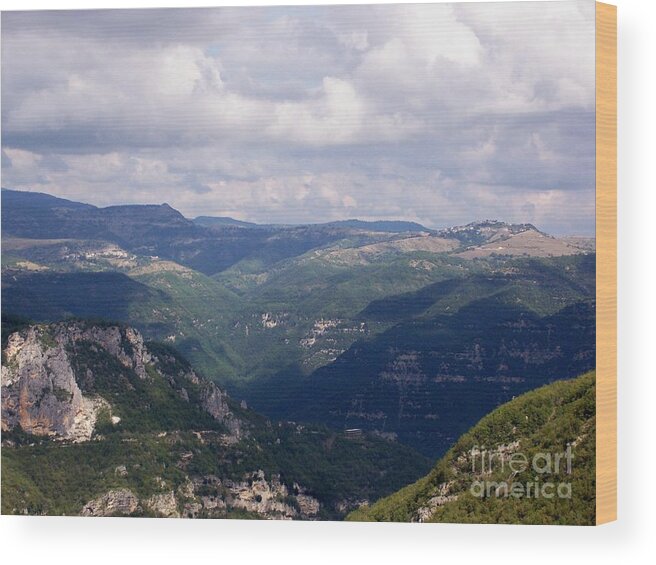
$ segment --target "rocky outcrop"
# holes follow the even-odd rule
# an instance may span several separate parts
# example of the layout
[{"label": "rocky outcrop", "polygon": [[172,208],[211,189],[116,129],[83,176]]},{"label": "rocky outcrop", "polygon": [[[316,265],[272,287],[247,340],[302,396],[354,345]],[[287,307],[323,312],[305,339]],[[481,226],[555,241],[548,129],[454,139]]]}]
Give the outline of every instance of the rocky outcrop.
[{"label": "rocky outcrop", "polygon": [[134,328],[115,325],[98,325],[82,323],[62,323],[48,326],[48,331],[53,332],[56,341],[62,345],[73,344],[80,341],[89,342],[101,347],[108,353],[115,358],[125,367],[131,369],[142,379],[147,379],[146,365],[153,359],[145,346],[142,335]]},{"label": "rocky outcrop", "polygon": [[278,476],[272,476],[269,482],[262,471],[258,471],[247,480],[238,482],[226,481],[225,486],[230,493],[227,497],[229,506],[266,516],[285,518],[292,518],[299,512],[288,502],[289,492],[286,486],[281,483]]},{"label": "rocky outcrop", "polygon": [[296,501],[301,515],[306,517],[310,517],[314,516],[318,514],[320,509],[320,504],[318,500],[310,495],[300,493],[296,495]]},{"label": "rocky outcrop", "polygon": [[95,499],[85,504],[81,512],[82,516],[98,517],[115,516],[127,516],[132,514],[139,509],[139,499],[128,489],[111,490]]},{"label": "rocky outcrop", "polygon": [[412,518],[412,522],[427,522],[432,518],[437,508],[438,508],[451,501],[457,500],[458,495],[451,492],[453,488],[453,481],[449,482],[445,482],[437,485],[434,495],[422,506],[418,508]]},{"label": "rocky outcrop", "polygon": [[[202,409],[209,414],[216,420],[221,422],[226,425],[230,436],[237,441],[244,436],[246,430],[243,422],[237,418],[230,408],[228,400],[229,396],[212,382],[200,378],[192,368],[180,376],[192,384],[200,388],[199,401]],[[183,388],[179,392],[180,396],[187,401],[189,400],[187,391]]]},{"label": "rocky outcrop", "polygon": [[114,325],[96,325],[79,322],[45,325],[34,325],[9,336],[2,365],[2,429],[6,431],[19,427],[27,433],[74,441],[90,440],[94,433],[99,413],[106,408],[112,424],[118,425],[122,418],[111,414],[111,405],[98,394],[91,394],[95,377],[93,367],[76,374],[75,351],[83,344],[90,347],[93,356],[99,352],[112,357],[141,380],[157,379],[157,372],[174,387],[183,401],[189,402],[189,394],[182,384],[185,380],[199,388],[200,406],[215,419],[225,424],[231,437],[237,442],[244,434],[244,424],[230,409],[227,395],[214,384],[198,377],[192,368],[185,368],[175,375],[167,373],[167,368],[175,364],[175,359],[165,354],[161,360],[148,350],[140,333],[133,328]]},{"label": "rocky outcrop", "polygon": [[179,518],[180,514],[178,510],[177,500],[173,491],[170,491],[165,493],[156,494],[145,500],[144,505],[159,516],[169,518]]},{"label": "rocky outcrop", "polygon": [[267,479],[263,471],[259,470],[245,476],[243,480],[237,481],[227,479],[223,480],[215,476],[198,477],[186,484],[184,493],[187,500],[184,506],[183,517],[195,518],[201,516],[211,517],[224,516],[228,510],[242,510],[269,519],[311,519],[317,516],[320,510],[320,502],[296,483],[290,490],[281,480],[279,475],[273,475]]},{"label": "rocky outcrop", "polygon": [[84,396],[77,383],[66,349],[66,337],[62,331],[52,331],[48,326],[32,326],[24,332],[11,334],[5,352],[6,363],[2,367],[2,427],[4,431],[20,426],[24,431],[36,435],[48,435],[75,441],[88,440],[92,435],[100,408],[108,404],[100,398],[89,398]]},{"label": "rocky outcrop", "polygon": [[232,413],[228,404],[228,395],[217,387],[214,383],[204,381],[200,396],[201,407],[215,419],[225,424],[231,436],[233,436],[238,440],[243,434],[243,426],[241,420]]},{"label": "rocky outcrop", "polygon": [[[147,510],[160,517],[173,518],[206,518],[226,517],[230,511],[240,510],[268,519],[313,519],[318,515],[321,506],[318,500],[305,492],[304,488],[295,483],[291,489],[281,482],[279,475],[274,475],[267,479],[263,471],[259,470],[245,475],[243,480],[236,481],[220,478],[213,475],[190,478],[175,491],[165,490],[140,500],[130,489],[113,489],[86,503],[80,512],[81,516],[111,516],[130,515]],[[160,486],[166,488],[163,480]]]}]

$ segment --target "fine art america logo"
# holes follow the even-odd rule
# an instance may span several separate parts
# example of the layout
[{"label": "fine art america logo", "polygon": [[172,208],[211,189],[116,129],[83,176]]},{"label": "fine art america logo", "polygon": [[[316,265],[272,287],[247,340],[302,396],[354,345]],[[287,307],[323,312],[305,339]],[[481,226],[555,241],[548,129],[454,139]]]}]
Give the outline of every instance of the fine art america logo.
[{"label": "fine art america logo", "polygon": [[[568,443],[565,451],[553,453],[547,452],[539,452],[530,457],[520,451],[513,451],[511,445],[504,449],[489,451],[482,447],[474,446],[470,452],[472,463],[472,472],[478,476],[503,475],[509,476],[508,480],[496,481],[483,479],[474,481],[469,490],[476,498],[543,498],[550,499],[554,497],[568,499],[572,496],[571,482],[556,480],[571,475],[573,455],[572,446]],[[518,476],[526,473],[529,470],[533,476],[533,480],[515,480]]]}]

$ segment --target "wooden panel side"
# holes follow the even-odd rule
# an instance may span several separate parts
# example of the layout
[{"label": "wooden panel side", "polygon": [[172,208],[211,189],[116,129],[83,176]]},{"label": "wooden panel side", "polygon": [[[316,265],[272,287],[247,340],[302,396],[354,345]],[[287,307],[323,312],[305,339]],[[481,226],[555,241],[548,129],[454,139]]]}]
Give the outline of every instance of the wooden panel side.
[{"label": "wooden panel side", "polygon": [[596,424],[597,429],[596,448],[596,522],[600,524],[615,520],[617,516],[617,300],[617,57],[617,7],[596,2],[596,235],[597,257],[596,293],[597,301],[596,349]]}]

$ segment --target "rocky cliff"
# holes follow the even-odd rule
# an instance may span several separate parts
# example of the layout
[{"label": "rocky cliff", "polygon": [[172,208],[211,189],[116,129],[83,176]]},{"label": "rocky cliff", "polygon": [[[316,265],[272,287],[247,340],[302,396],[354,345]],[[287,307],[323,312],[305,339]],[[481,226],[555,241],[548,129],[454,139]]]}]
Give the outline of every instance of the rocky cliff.
[{"label": "rocky cliff", "polygon": [[311,519],[317,516],[321,507],[319,500],[305,493],[302,487],[295,483],[291,490],[282,482],[279,475],[274,475],[267,479],[262,469],[244,476],[240,481],[227,480],[211,475],[189,479],[176,490],[165,491],[140,499],[131,489],[123,488],[109,490],[84,504],[81,512],[81,516],[100,517],[142,515],[151,515],[168,518],[221,518],[232,512],[241,512],[268,519]]},{"label": "rocky cliff", "polygon": [[[175,375],[166,375],[163,368],[175,360],[164,353],[155,356],[146,346],[140,333],[132,328],[115,325],[96,325],[78,322],[43,325],[34,325],[10,335],[3,353],[2,378],[2,429],[6,431],[19,427],[25,432],[39,436],[51,436],[57,440],[86,441],[92,439],[100,412],[108,413],[111,422],[118,425],[121,417],[116,415],[111,399],[104,396],[98,380],[106,375],[94,375],[94,367],[86,365],[82,366],[76,356],[81,349],[102,359],[114,363],[120,370],[143,381],[153,380],[155,374],[165,378],[181,397],[189,401],[188,388],[193,387],[199,390],[200,407],[212,418],[226,425],[230,432],[239,436],[242,426],[228,406],[227,395],[212,383],[199,378],[193,369],[185,367]],[[135,388],[127,379],[126,388]]]}]

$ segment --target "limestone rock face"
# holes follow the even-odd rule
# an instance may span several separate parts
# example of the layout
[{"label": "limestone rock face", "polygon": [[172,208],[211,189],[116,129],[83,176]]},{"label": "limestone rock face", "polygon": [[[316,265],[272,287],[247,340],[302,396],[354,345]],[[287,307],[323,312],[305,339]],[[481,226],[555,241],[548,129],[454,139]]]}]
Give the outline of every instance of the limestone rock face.
[{"label": "limestone rock face", "polygon": [[36,435],[46,435],[73,441],[84,441],[90,439],[94,431],[99,410],[110,405],[99,396],[89,397],[84,395],[76,379],[68,352],[68,346],[80,341],[90,342],[103,349],[142,378],[148,378],[144,365],[152,359],[145,347],[141,335],[134,329],[115,326],[104,327],[75,323],[63,323],[47,326],[36,325],[10,335],[5,350],[6,361],[2,366],[2,430],[9,430],[19,426],[26,432]]},{"label": "limestone rock face", "polygon": [[214,476],[197,477],[187,485],[185,497],[193,500],[184,505],[183,517],[198,517],[201,513],[206,517],[221,516],[227,510],[242,510],[269,519],[314,519],[320,510],[320,501],[306,493],[300,485],[294,484],[291,490],[281,480],[279,475],[273,475],[267,478],[261,469],[247,474],[243,480],[222,480]]},{"label": "limestone rock face", "polygon": [[145,500],[145,506],[159,515],[159,516],[169,518],[179,518],[180,516],[178,509],[176,496],[173,491],[171,491],[164,493],[156,494]]},{"label": "limestone rock face", "polygon": [[434,496],[429,499],[425,505],[417,509],[412,519],[413,522],[427,522],[434,514],[437,508],[458,498],[457,494],[452,494],[451,490],[453,487],[453,481],[442,483],[438,485]]},{"label": "limestone rock face", "polygon": [[86,504],[81,511],[82,516],[102,517],[105,516],[129,515],[135,512],[139,507],[139,499],[128,489],[111,490]]},{"label": "limestone rock face", "polygon": [[227,427],[231,435],[238,439],[243,436],[243,427],[241,421],[231,411],[227,401],[228,395],[214,384],[210,382],[205,382],[200,398],[202,408],[215,419],[224,423]]},{"label": "limestone rock face", "polygon": [[85,325],[81,324],[60,324],[58,330],[63,339],[73,342],[80,341],[88,341],[100,346],[127,368],[133,369],[138,376],[144,380],[148,377],[144,366],[151,360],[151,356],[145,347],[143,338],[138,331],[130,327]]},{"label": "limestone rock face", "polygon": [[160,517],[173,518],[220,518],[228,516],[228,511],[239,510],[255,514],[262,518],[283,520],[298,519],[316,519],[321,507],[319,501],[305,492],[304,488],[295,483],[290,489],[281,481],[279,475],[273,475],[267,478],[262,470],[244,474],[244,480],[230,480],[211,475],[188,478],[176,491],[167,489],[163,480],[159,486],[163,489],[147,498],[139,499],[132,491],[126,488],[111,490],[86,503],[80,511],[81,516],[110,516],[131,515],[146,509],[153,512]]},{"label": "limestone rock face", "polygon": [[50,435],[77,441],[89,439],[94,429],[98,411],[105,403],[99,398],[93,399],[83,396],[75,378],[65,347],[65,341],[61,335],[53,335],[43,327],[33,325],[24,333],[15,333],[9,336],[7,347],[5,351],[7,362],[2,368],[2,430],[8,430],[20,425],[24,431],[37,435]]},{"label": "limestone rock face", "polygon": [[[121,418],[111,414],[111,405],[99,395],[85,394],[94,378],[93,370],[87,368],[86,374],[76,376],[70,353],[78,344],[90,344],[94,351],[100,350],[114,358],[128,370],[145,380],[153,379],[145,368],[154,369],[174,386],[176,375],[162,374],[159,363],[171,359],[160,359],[148,350],[140,333],[133,328],[114,325],[97,325],[80,322],[65,322],[48,325],[34,325],[10,335],[4,353],[1,378],[2,386],[2,430],[10,430],[19,426],[28,433],[73,441],[87,441],[93,436],[99,412],[104,408],[109,410],[112,424],[119,425]],[[177,375],[200,388],[200,406],[215,419],[225,424],[232,439],[236,442],[246,434],[246,426],[230,409],[227,395],[213,383],[201,378],[191,368]],[[189,402],[189,395],[183,386],[177,392],[184,402]]]},{"label": "limestone rock face", "polygon": [[302,516],[311,517],[317,515],[320,509],[320,505],[319,501],[315,498],[309,495],[305,494],[296,494],[296,500],[299,507],[300,513]]}]

